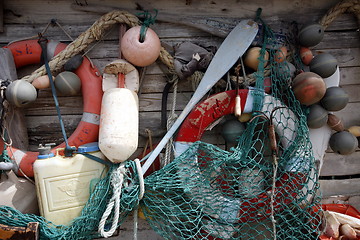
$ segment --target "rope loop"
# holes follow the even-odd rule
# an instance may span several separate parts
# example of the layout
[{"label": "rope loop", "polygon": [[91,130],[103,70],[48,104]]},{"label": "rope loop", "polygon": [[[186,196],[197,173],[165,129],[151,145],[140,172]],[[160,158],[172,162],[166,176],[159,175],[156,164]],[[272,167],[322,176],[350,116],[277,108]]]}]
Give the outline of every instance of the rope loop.
[{"label": "rope loop", "polygon": [[155,13],[155,15],[153,18],[150,12],[149,14],[149,11],[145,11],[137,14],[139,17],[143,17],[144,18],[143,22],[141,26],[140,34],[140,38],[139,41],[144,43],[147,30],[151,24],[154,24],[158,13],[158,10],[156,9],[154,9]]},{"label": "rope loop", "polygon": [[320,19],[319,24],[323,26],[325,30],[339,15],[340,15],[346,12],[354,13],[356,15],[359,25],[360,23],[360,0],[343,0],[327,11],[327,13]]},{"label": "rope loop", "polygon": [[[118,168],[114,170],[111,174],[111,180],[110,180],[113,190],[113,194],[108,204],[106,209],[103,214],[101,219],[99,222],[98,232],[102,235],[100,236],[107,238],[113,235],[117,228],[120,212],[120,200],[122,187],[124,180],[124,176],[126,172],[125,166],[126,162],[124,162],[120,164]],[[114,208],[114,214],[112,223],[111,227],[107,232],[105,229],[105,225],[108,218],[111,213],[113,208]]]}]

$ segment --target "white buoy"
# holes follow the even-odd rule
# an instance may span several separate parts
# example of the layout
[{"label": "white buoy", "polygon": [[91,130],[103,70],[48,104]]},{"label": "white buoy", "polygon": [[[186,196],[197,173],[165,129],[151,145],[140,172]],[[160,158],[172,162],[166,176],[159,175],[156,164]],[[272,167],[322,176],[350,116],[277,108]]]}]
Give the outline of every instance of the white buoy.
[{"label": "white buoy", "polygon": [[[103,87],[107,86],[103,96],[102,102],[99,131],[99,148],[108,159],[116,164],[127,160],[136,150],[138,146],[139,111],[138,97],[136,93],[138,90],[138,84],[139,80],[137,70],[129,63],[123,60],[119,61],[115,61],[106,66],[104,72]],[[119,87],[115,87],[112,82],[119,81]]]}]

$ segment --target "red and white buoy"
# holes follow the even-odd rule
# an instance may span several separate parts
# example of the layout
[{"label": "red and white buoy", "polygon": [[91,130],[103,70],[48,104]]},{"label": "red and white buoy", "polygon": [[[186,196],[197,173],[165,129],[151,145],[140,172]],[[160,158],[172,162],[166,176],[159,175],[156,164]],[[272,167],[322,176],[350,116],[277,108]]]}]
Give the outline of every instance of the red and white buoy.
[{"label": "red and white buoy", "polygon": [[[99,135],[99,148],[108,159],[115,163],[119,163],[125,161],[134,153],[137,148],[138,144],[139,109],[137,92],[139,84],[139,74],[135,67],[126,61],[121,59],[119,59],[106,66],[104,70],[103,81],[103,90],[105,91],[103,96],[101,108]],[[118,86],[114,87],[114,82],[118,82]]]}]

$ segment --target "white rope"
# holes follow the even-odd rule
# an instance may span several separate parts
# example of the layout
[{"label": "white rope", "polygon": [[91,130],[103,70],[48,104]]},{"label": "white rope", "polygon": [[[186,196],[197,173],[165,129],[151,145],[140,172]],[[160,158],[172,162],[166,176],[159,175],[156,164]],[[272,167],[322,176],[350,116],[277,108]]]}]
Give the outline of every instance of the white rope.
[{"label": "white rope", "polygon": [[278,169],[278,163],[277,158],[274,154],[273,156],[273,168],[272,185],[270,202],[271,212],[270,219],[272,223],[273,231],[273,240],[277,240],[277,236],[276,225],[277,222],[274,216],[275,215],[275,211],[274,207],[275,199],[276,179],[276,177]]},{"label": "white rope", "polygon": [[[102,237],[107,238],[113,235],[117,228],[119,217],[120,203],[121,191],[123,183],[125,171],[125,163],[121,163],[119,167],[111,173],[111,184],[113,188],[113,195],[110,200],[105,211],[104,212],[102,217],[99,223],[99,227],[98,231],[101,235]],[[113,208],[114,208],[114,215],[112,223],[110,230],[106,232],[104,228],[107,219],[111,213]]]},{"label": "white rope", "polygon": [[[139,178],[139,184],[140,188],[139,195],[139,199],[140,201],[143,197],[145,190],[144,182],[143,173],[140,162],[138,158],[137,158],[133,161],[135,161],[137,171]],[[138,207],[137,205],[134,211],[134,223],[133,221],[134,227],[134,232],[133,239],[136,240],[137,240],[137,236],[138,220]]]},{"label": "white rope", "polygon": [[[177,94],[177,90],[178,78],[176,78],[176,79],[173,83],[173,92],[172,105],[171,112],[167,120],[167,129],[170,129],[177,117],[176,113],[175,115],[176,102]],[[173,137],[171,137],[168,142],[165,149],[165,156],[163,160],[161,162],[161,167],[163,167],[170,163],[173,150]]]},{"label": "white rope", "polygon": [[144,181],[142,168],[140,162],[141,161],[137,158],[133,161],[135,161],[138,175],[139,177],[139,184],[140,186],[139,197],[138,197],[140,201],[142,199],[145,191],[145,188]]}]

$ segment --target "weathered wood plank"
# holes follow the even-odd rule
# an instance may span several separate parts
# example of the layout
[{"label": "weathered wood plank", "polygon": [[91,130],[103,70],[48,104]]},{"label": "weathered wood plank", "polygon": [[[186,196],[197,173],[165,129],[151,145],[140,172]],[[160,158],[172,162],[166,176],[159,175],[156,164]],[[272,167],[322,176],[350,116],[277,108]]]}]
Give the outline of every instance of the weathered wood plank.
[{"label": "weathered wood plank", "polygon": [[[57,144],[63,143],[63,138],[60,127],[58,118],[55,116],[27,116],[26,121],[29,138],[29,149],[35,151],[40,143],[49,143],[53,142]],[[153,142],[156,143],[165,133],[161,125],[161,116],[160,112],[139,112],[139,147],[144,147],[147,137],[146,129],[152,130],[153,135]],[[64,115],[63,118],[64,125],[68,138],[76,128],[81,119],[81,115]],[[224,143],[220,135],[219,128],[214,128],[213,130],[207,131],[204,135],[204,141],[210,143],[223,145]],[[180,113],[178,110],[176,114]]]},{"label": "weathered wood plank", "polygon": [[360,195],[359,191],[360,187],[360,179],[346,179],[342,180],[320,180],[320,186],[323,196],[326,197],[336,195]]},{"label": "weathered wood plank", "polygon": [[[325,14],[327,10],[336,4],[337,0],[323,1],[306,1],[306,3],[297,1],[290,2],[285,0],[280,0],[262,1],[260,6],[258,2],[247,1],[249,2],[235,2],[228,0],[223,1],[201,2],[191,2],[191,4],[187,4],[183,1],[179,0],[173,1],[160,0],[149,3],[142,2],[139,4],[147,10],[158,9],[159,13],[164,12],[172,14],[183,14],[191,16],[208,16],[206,15],[217,16],[238,17],[240,16],[254,18],[257,9],[261,6],[263,9],[262,17],[265,18],[276,17],[284,19],[284,16],[288,16],[290,20],[298,17],[304,21],[315,21]],[[73,21],[79,23],[87,23],[92,22],[99,14],[87,13],[71,9],[71,2],[67,1],[51,1],[45,2],[40,0],[28,1],[14,0],[16,1],[7,1],[4,8],[9,10],[6,13],[6,21],[10,21],[13,23],[34,22],[39,23],[46,22],[50,19],[65,14],[68,16],[65,21],[69,23]],[[108,0],[101,2],[101,5],[122,8],[136,9],[136,4],[131,1],[120,1]],[[87,4],[100,4],[96,1],[87,0]],[[36,20],[33,16],[37,16]]]},{"label": "weathered wood plank", "polygon": [[[42,97],[37,99],[30,107],[26,108],[26,114],[29,116],[34,115],[32,116],[38,115],[42,116],[51,115],[57,115],[53,99],[49,98]],[[80,96],[78,97],[59,97],[58,99],[62,115],[77,114],[82,114],[83,110],[82,105],[82,100]],[[141,94],[139,101],[139,111],[150,111],[152,112],[157,111],[161,111],[162,93],[152,93],[150,94]],[[177,102],[175,110],[182,110],[190,99],[192,92],[178,92],[176,102]],[[169,93],[167,105],[167,109],[170,110],[172,105],[172,100],[173,94]]]},{"label": "weathered wood plank", "polygon": [[360,85],[358,84],[354,85],[349,85],[341,86],[342,89],[348,94],[349,98],[349,102],[351,103],[355,102],[359,102],[360,100],[360,93],[359,95],[360,89]]},{"label": "weathered wood plank", "polygon": [[323,40],[313,49],[325,49],[344,48],[355,48],[360,46],[359,43],[360,43],[359,38],[359,34],[355,29],[354,31],[344,32],[325,32]]},{"label": "weathered wood plank", "polygon": [[346,107],[343,109],[334,113],[342,119],[344,124],[345,128],[347,128],[354,125],[360,125],[360,114],[359,107],[360,109],[360,104],[359,102],[356,102],[352,103],[348,103]]},{"label": "weathered wood plank", "polygon": [[360,67],[352,67],[350,68],[341,68],[340,71],[340,86],[355,84],[360,84],[359,76],[360,72]]},{"label": "weathered wood plank", "polygon": [[334,176],[351,175],[360,174],[360,167],[359,169],[360,161],[360,152],[358,151],[349,155],[340,155],[335,153],[331,153],[329,152],[325,154],[324,159],[324,164],[321,170],[320,176]]}]

